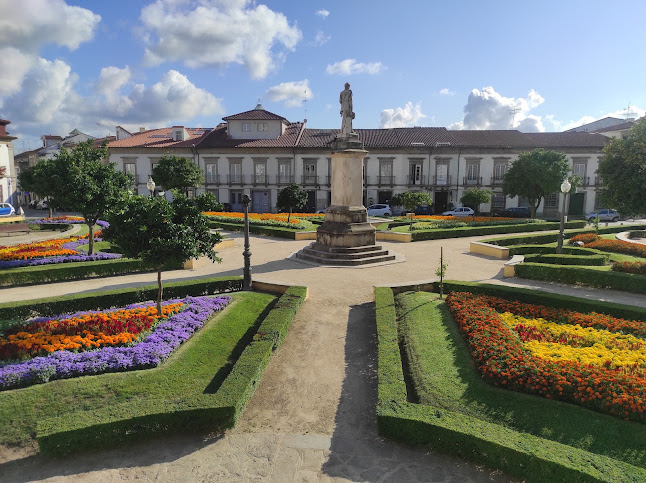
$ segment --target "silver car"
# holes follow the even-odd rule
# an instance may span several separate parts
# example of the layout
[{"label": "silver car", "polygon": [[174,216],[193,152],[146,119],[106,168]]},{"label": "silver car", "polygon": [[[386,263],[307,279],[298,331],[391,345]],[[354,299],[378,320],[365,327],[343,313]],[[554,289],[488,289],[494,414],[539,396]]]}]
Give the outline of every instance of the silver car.
[{"label": "silver car", "polygon": [[590,222],[594,222],[595,218],[599,218],[599,220],[604,222],[609,221],[616,222],[619,220],[620,216],[616,210],[608,209],[600,209],[596,211],[586,215],[586,219]]}]

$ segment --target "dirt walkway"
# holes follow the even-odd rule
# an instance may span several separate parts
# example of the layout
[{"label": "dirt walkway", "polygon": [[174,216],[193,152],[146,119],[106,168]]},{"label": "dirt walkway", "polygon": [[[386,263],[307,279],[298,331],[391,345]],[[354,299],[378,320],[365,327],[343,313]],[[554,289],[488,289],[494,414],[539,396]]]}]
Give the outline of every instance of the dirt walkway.
[{"label": "dirt walkway", "polygon": [[[452,458],[407,447],[384,440],[377,435],[375,418],[376,392],[376,358],[374,312],[372,301],[373,286],[430,279],[439,261],[440,245],[448,261],[448,278],[510,284],[501,279],[502,261],[468,254],[469,239],[462,239],[403,244],[387,243],[383,245],[404,255],[407,262],[377,267],[352,269],[312,267],[286,258],[309,242],[286,242],[264,237],[252,237],[253,278],[260,280],[310,286],[310,298],[303,306],[282,346],[273,357],[237,428],[221,437],[180,436],[158,439],[127,448],[83,454],[60,460],[47,460],[38,455],[5,451],[0,460],[0,481],[48,480],[113,481],[136,479],[169,481],[508,481],[504,477]],[[242,265],[242,243],[238,237],[235,248],[221,251],[222,265],[201,264],[195,271],[181,271],[168,273],[165,280],[212,275],[240,275]],[[115,288],[154,282],[153,273],[126,277],[47,285],[48,295],[89,291],[104,287]],[[646,306],[638,297],[606,291],[585,290],[531,282],[523,284],[547,290]],[[41,297],[39,288],[0,289],[0,301]]]}]

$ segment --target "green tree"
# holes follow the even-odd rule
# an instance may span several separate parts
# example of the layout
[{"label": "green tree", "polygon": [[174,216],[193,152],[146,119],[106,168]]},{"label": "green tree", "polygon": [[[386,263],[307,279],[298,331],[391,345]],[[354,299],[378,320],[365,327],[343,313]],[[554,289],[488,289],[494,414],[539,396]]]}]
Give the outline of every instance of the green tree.
[{"label": "green tree", "polygon": [[223,211],[224,205],[218,202],[214,194],[210,192],[204,192],[194,198],[194,202],[197,208],[202,212],[214,211],[218,212]]},{"label": "green tree", "polygon": [[201,168],[188,158],[171,155],[165,155],[160,159],[158,164],[153,168],[152,173],[153,180],[165,190],[177,190],[186,194],[187,188],[200,186],[204,182],[204,178]]},{"label": "green tree", "polygon": [[292,183],[287,186],[278,192],[277,201],[277,208],[282,211],[288,211],[288,222],[289,222],[291,215],[294,210],[301,210],[306,205],[308,196],[307,191],[303,189],[296,183]]},{"label": "green tree", "polygon": [[617,210],[624,215],[636,215],[646,213],[646,197],[643,190],[646,186],[646,118],[642,118],[636,122],[625,137],[621,139],[613,138],[604,148],[604,157],[599,163],[597,174],[603,179],[603,190],[601,196],[603,203],[607,206]]},{"label": "green tree", "polygon": [[482,203],[490,203],[493,195],[493,191],[481,189],[474,187],[473,188],[466,190],[460,199],[460,201],[464,206],[468,206],[474,209],[474,213],[479,213],[479,208]]},{"label": "green tree", "polygon": [[560,191],[560,185],[567,175],[570,168],[565,154],[550,150],[536,149],[532,151],[520,153],[519,157],[511,166],[505,175],[503,183],[503,191],[510,197],[519,196],[526,197],[528,200],[532,218],[535,218],[536,211],[545,196]]},{"label": "green tree", "polygon": [[54,205],[56,202],[53,197],[55,191],[54,180],[49,173],[54,173],[54,169],[50,165],[52,160],[47,159],[41,161],[34,165],[20,172],[18,176],[18,181],[22,191],[34,193],[39,197],[48,199],[49,215],[51,218]]},{"label": "green tree", "polygon": [[417,207],[422,205],[431,206],[432,202],[430,196],[427,192],[417,191],[409,191],[396,194],[390,200],[391,205],[396,206],[402,206],[407,211],[414,211]]},{"label": "green tree", "polygon": [[154,267],[158,276],[158,288],[157,307],[160,314],[163,290],[161,274],[165,266],[182,264],[192,258],[206,256],[213,261],[221,262],[213,248],[221,240],[221,236],[210,232],[207,218],[195,207],[192,201],[180,193],[176,193],[172,202],[168,202],[164,197],[155,197],[126,195],[122,199],[108,215],[109,226],[104,233],[104,237],[116,246],[123,255],[132,258],[140,258]]}]

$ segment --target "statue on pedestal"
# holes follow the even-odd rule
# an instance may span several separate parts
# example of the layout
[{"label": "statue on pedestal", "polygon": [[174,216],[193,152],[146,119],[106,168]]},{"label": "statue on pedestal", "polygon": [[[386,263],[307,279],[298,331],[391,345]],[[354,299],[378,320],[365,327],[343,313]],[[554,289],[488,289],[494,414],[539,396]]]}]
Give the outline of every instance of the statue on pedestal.
[{"label": "statue on pedestal", "polygon": [[345,84],[345,88],[340,94],[339,101],[341,105],[340,113],[342,118],[341,137],[350,137],[354,132],[352,128],[352,121],[356,115],[353,111],[352,92],[350,89],[350,84],[346,82]]}]

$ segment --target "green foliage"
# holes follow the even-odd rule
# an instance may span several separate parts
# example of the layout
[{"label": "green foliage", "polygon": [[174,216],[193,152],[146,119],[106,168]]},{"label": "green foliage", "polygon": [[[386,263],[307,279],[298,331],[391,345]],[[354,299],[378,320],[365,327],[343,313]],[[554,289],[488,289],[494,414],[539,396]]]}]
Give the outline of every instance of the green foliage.
[{"label": "green foliage", "polygon": [[200,167],[188,158],[171,155],[165,155],[160,159],[158,164],[152,169],[152,177],[156,184],[167,190],[177,190],[184,193],[188,188],[200,186],[204,181],[204,177]]},{"label": "green foliage", "polygon": [[597,173],[603,180],[602,200],[606,206],[613,207],[624,215],[638,215],[646,212],[646,199],[643,194],[646,183],[646,118],[642,118],[636,122],[624,138],[612,138],[604,148],[604,156],[599,162]]},{"label": "green foliage", "polygon": [[552,253],[550,254],[529,254],[525,255],[525,263],[542,263],[564,265],[602,266],[606,265],[608,262],[608,257],[601,254],[591,255],[556,254]]},{"label": "green foliage", "polygon": [[460,199],[460,201],[464,206],[468,206],[474,209],[475,213],[479,213],[479,208],[482,203],[490,203],[494,193],[490,190],[480,189],[477,187],[473,187],[473,188],[466,190],[463,195]]},{"label": "green foliage", "polygon": [[211,234],[207,220],[186,196],[176,192],[172,204],[162,197],[127,196],[109,213],[108,220],[110,225],[104,232],[104,238],[116,246],[117,251],[130,258],[138,258],[157,269],[159,290],[157,299],[159,312],[162,295],[161,271],[168,264],[180,265],[192,258],[206,256],[213,261],[220,261],[213,248],[222,239],[219,233]]},{"label": "green foliage", "polygon": [[396,194],[391,198],[390,203],[393,206],[402,206],[407,211],[414,211],[419,206],[430,206],[433,204],[430,196],[428,192],[416,191],[408,191]]},{"label": "green foliage", "polygon": [[219,212],[224,211],[224,205],[218,202],[214,194],[210,192],[205,192],[196,196],[193,200],[195,204],[199,211],[204,212],[212,211]]},{"label": "green foliage", "polygon": [[[505,225],[487,226],[463,227],[448,229],[439,229],[424,231],[414,231],[412,234],[412,241],[465,237],[509,233],[515,233],[533,231],[542,231],[557,230],[559,227],[559,223],[547,223]],[[544,241],[541,243],[547,243],[550,241],[556,241],[556,233],[551,234],[525,236],[517,240],[521,240],[525,238],[543,237]],[[577,221],[567,222],[565,227],[576,228],[585,226],[585,221]]]},{"label": "green foliage", "polygon": [[550,150],[536,149],[532,151],[520,153],[518,158],[506,172],[503,183],[503,191],[509,197],[519,196],[528,198],[532,218],[535,218],[536,211],[545,196],[553,193],[560,192],[560,185],[569,172],[569,165],[565,154]]},{"label": "green foliage", "polygon": [[290,183],[289,185],[279,191],[278,193],[276,205],[279,210],[289,212],[288,221],[289,222],[291,215],[293,211],[299,211],[306,205],[308,196],[307,191],[303,189],[296,183]]}]

